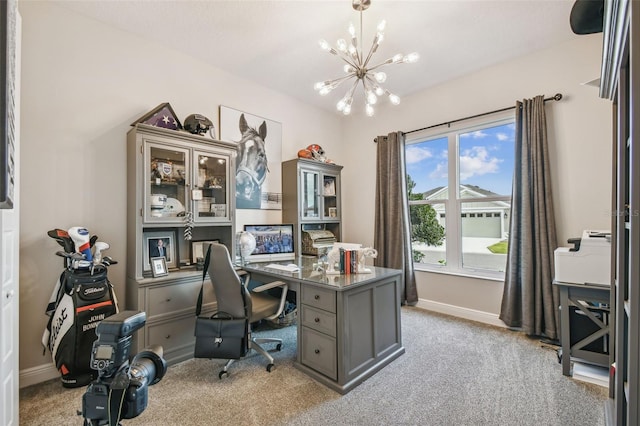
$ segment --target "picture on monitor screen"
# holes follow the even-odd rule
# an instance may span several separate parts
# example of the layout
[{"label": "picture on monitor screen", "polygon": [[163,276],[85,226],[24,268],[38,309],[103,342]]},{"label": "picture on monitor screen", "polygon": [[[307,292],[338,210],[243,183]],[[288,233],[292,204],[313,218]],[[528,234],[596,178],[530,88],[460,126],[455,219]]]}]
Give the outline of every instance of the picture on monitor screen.
[{"label": "picture on monitor screen", "polygon": [[261,255],[284,254],[294,256],[294,246],[293,225],[289,224],[279,224],[277,225],[245,225],[243,230],[250,233],[255,237],[256,243],[256,247],[251,256]]}]

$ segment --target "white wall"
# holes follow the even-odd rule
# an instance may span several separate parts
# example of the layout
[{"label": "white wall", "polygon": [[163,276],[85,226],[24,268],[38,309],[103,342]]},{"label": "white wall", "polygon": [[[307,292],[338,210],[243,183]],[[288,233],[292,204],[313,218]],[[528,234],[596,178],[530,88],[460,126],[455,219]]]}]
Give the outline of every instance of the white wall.
[{"label": "white wall", "polygon": [[[280,122],[283,128],[282,160],[294,158],[299,148],[318,142],[330,152],[336,151],[340,141],[341,125],[337,116],[303,104],[291,98],[240,79],[175,51],[83,17],[49,2],[19,2],[23,20],[22,105],[22,195],[20,261],[20,367],[23,375],[37,377],[42,366],[50,364],[50,354],[43,355],[40,339],[46,320],[44,310],[62,265],[62,259],[53,255],[60,247],[45,234],[50,229],[82,225],[111,245],[108,254],[121,262],[110,269],[110,278],[124,307],[125,264],[127,259],[125,210],[127,192],[125,141],[131,123],[162,102],[170,102],[180,120],[192,113],[200,113],[218,123],[218,105],[225,105]],[[281,221],[281,212],[241,210],[238,215],[238,224]]]},{"label": "white wall", "polygon": [[[598,97],[597,88],[580,85],[600,76],[602,34],[578,36],[570,42],[501,64],[443,84],[407,98],[397,107],[379,108],[373,120],[361,115],[344,121],[344,161],[343,216],[346,241],[373,244],[376,146],[372,138],[397,130],[408,131],[513,105],[516,100],[543,94],[548,98],[559,91],[565,97],[559,102],[547,102],[547,116],[553,184],[553,197],[559,245],[566,245],[567,238],[580,236],[583,229],[610,229],[611,165],[611,103]],[[456,276],[418,272],[417,277],[420,305],[472,318],[498,323],[503,283]],[[446,61],[446,58],[420,58],[429,61]]]}]

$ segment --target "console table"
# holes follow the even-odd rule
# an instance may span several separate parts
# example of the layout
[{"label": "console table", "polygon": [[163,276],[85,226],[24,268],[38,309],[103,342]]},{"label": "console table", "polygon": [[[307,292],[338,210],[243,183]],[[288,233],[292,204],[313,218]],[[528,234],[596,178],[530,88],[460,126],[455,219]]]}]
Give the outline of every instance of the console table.
[{"label": "console table", "polygon": [[298,342],[296,367],[337,392],[345,394],[373,375],[405,352],[401,338],[400,299],[401,293],[400,288],[401,270],[370,266],[371,274],[330,275],[314,270],[315,257],[301,257],[296,259],[300,272],[290,272],[268,268],[266,263],[244,264],[242,269],[251,274],[252,281],[267,282],[277,280],[286,281],[291,289],[295,291],[298,310],[297,333]]},{"label": "console table", "polygon": [[[600,319],[594,314],[593,310],[607,311],[610,300],[610,286],[587,284],[578,284],[553,281],[554,285],[558,286],[560,293],[560,323],[561,329],[562,367],[563,375],[571,376],[571,359],[582,361],[609,368],[610,363],[609,357],[610,349],[610,328],[608,320],[604,318]],[[594,331],[571,345],[570,306],[575,306],[588,318],[595,324]],[[601,338],[606,339],[608,350],[606,354],[584,349],[586,346]],[[607,308],[596,306],[588,303],[605,304]]]}]

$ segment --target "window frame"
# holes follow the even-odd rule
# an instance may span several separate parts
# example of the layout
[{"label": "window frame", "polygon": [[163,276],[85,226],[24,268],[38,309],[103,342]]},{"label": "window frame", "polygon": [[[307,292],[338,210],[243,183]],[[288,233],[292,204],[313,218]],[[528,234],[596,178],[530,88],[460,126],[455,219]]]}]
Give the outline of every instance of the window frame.
[{"label": "window frame", "polygon": [[[448,151],[447,164],[447,176],[448,188],[452,187],[453,182],[454,191],[448,191],[448,197],[445,201],[441,199],[427,200],[409,200],[409,205],[438,204],[445,204],[445,218],[458,218],[453,225],[447,220],[445,226],[446,249],[445,256],[446,262],[441,264],[414,262],[414,270],[497,280],[504,280],[505,271],[497,271],[463,266],[462,227],[462,203],[501,201],[511,202],[512,193],[507,196],[459,199],[460,191],[459,161],[460,157],[459,146],[459,135],[487,128],[516,123],[513,111],[508,111],[450,124],[445,128],[439,127],[414,133],[406,136],[405,143],[405,149],[414,144],[447,137],[447,147]],[[468,212],[464,216],[469,217]]]}]

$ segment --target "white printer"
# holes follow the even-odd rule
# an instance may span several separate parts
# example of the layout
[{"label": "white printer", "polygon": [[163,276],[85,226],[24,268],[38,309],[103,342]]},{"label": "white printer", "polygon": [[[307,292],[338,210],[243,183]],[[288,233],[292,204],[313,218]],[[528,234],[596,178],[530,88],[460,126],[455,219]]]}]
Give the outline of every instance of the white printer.
[{"label": "white printer", "polygon": [[581,238],[572,238],[567,241],[574,247],[561,247],[556,249],[554,253],[555,265],[555,280],[559,282],[585,284],[611,285],[611,233],[607,231],[584,230]]}]

